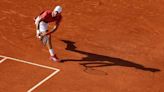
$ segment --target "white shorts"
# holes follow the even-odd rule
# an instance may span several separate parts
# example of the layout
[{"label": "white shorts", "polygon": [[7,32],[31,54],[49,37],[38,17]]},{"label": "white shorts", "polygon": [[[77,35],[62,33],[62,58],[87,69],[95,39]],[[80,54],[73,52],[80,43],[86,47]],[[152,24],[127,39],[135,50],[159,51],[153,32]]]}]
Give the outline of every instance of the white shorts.
[{"label": "white shorts", "polygon": [[48,29],[48,23],[46,23],[42,21],[39,23],[39,31],[42,32],[46,32]]}]

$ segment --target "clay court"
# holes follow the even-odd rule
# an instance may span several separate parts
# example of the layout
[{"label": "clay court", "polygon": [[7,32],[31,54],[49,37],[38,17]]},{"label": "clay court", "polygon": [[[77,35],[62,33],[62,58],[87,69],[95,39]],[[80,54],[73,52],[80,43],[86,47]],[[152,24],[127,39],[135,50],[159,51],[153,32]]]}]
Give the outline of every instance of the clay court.
[{"label": "clay court", "polygon": [[[23,0],[1,0],[0,3],[0,92],[164,92],[164,42],[164,0]],[[35,36],[35,27],[33,18],[39,14],[44,10],[49,9],[53,9],[55,5],[60,5],[64,8],[62,13],[63,19],[58,29],[52,36],[52,40],[53,46],[58,56],[63,61],[61,63],[49,61],[49,53],[46,47],[45,48]],[[49,26],[51,28],[53,24]]]}]

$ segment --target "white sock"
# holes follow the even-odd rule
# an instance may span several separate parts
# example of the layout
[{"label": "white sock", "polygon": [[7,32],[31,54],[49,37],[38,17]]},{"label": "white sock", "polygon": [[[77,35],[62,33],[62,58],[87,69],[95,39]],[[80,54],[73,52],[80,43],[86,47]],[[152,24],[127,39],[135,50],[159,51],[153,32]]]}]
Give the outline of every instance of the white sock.
[{"label": "white sock", "polygon": [[55,54],[53,49],[49,49],[49,52],[51,56],[54,56]]}]

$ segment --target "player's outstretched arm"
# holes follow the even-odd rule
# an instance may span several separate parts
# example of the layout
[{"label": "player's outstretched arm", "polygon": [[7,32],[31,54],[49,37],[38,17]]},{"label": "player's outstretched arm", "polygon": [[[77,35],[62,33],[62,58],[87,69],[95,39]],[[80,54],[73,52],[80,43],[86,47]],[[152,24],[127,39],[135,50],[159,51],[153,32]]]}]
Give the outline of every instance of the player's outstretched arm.
[{"label": "player's outstretched arm", "polygon": [[39,30],[39,23],[41,22],[41,18],[38,16],[35,20],[36,30]]}]

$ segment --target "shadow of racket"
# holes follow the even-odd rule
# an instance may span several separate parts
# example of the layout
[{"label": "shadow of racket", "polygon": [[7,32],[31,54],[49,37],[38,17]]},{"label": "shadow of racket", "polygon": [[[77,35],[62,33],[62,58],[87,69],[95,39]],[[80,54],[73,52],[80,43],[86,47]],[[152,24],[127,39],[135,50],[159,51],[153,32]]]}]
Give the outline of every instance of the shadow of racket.
[{"label": "shadow of racket", "polygon": [[80,64],[81,68],[82,66],[83,71],[89,74],[95,75],[104,76],[108,75],[108,73],[104,71],[96,69],[96,68],[91,67],[87,66],[84,64]]}]

